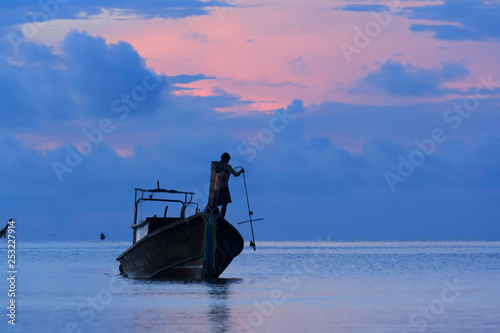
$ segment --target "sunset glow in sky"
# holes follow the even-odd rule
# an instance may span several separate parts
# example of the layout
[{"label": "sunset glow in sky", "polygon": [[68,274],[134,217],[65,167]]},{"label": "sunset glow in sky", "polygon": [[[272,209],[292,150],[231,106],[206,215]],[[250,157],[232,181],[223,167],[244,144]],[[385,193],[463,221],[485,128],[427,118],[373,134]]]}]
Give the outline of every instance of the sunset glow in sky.
[{"label": "sunset glow in sky", "polygon": [[[158,178],[164,187],[199,192],[198,201],[202,207],[210,163],[226,151],[232,155],[232,164],[245,166],[254,213],[266,219],[256,226],[257,236],[267,240],[296,239],[500,239],[500,156],[500,70],[497,57],[500,52],[500,1],[470,0],[420,1],[388,0],[328,1],[318,2],[303,0],[144,1],[131,4],[114,1],[23,0],[0,5],[0,61],[2,110],[0,114],[0,183],[2,187],[0,217],[18,219],[28,239],[94,239],[102,230],[116,240],[130,238],[133,187],[154,187]],[[227,216],[232,223],[245,219],[246,210],[241,178],[230,179],[233,201]]]}]

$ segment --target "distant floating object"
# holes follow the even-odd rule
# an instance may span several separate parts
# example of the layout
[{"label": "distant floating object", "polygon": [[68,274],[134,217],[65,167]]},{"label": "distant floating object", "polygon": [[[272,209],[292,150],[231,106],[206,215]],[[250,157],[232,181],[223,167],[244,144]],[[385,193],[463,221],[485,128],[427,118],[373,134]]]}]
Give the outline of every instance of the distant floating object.
[{"label": "distant floating object", "polygon": [[105,239],[105,235],[101,232],[100,237],[101,240],[104,240]]}]

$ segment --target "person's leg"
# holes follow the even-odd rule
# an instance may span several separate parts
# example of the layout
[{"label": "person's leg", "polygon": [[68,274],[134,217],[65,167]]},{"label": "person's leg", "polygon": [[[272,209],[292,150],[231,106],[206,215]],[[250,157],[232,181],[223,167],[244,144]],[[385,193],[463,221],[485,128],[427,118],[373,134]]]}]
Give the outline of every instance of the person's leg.
[{"label": "person's leg", "polygon": [[221,215],[224,219],[226,213],[227,205],[227,203],[223,203],[221,207]]}]

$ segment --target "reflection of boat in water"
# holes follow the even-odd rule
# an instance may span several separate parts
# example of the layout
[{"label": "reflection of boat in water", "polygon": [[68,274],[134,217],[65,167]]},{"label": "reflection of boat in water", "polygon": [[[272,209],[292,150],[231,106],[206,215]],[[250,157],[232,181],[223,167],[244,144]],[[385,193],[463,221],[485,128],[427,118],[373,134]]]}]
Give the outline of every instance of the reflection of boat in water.
[{"label": "reflection of boat in water", "polygon": [[122,295],[132,300],[143,299],[153,300],[142,306],[135,307],[129,316],[124,316],[120,325],[134,331],[141,332],[145,331],[152,332],[209,332],[213,333],[236,332],[241,323],[235,317],[243,316],[246,312],[241,313],[238,311],[246,311],[245,307],[235,309],[234,303],[238,298],[237,285],[243,283],[242,279],[221,277],[214,279],[170,279],[136,280],[131,284],[135,288],[130,288]]},{"label": "reflection of boat in water", "polygon": [[[204,211],[200,212],[197,204],[192,202],[195,193],[172,190],[161,189],[158,182],[157,189],[135,189],[135,209],[133,229],[133,245],[117,258],[120,263],[120,271],[125,275],[132,278],[155,278],[159,277],[174,278],[194,278],[219,277],[235,257],[243,250],[244,242],[239,232],[227,221],[220,214],[216,205],[217,193],[215,184],[217,172],[220,172],[219,162],[212,162],[210,188],[208,203]],[[155,216],[148,217],[137,224],[138,206],[146,201],[166,203],[162,217]],[[176,204],[181,206],[179,217],[167,217],[168,204]],[[197,212],[190,217],[185,217],[186,209],[191,206],[195,206]],[[183,195],[183,200],[171,198],[174,195]]]}]

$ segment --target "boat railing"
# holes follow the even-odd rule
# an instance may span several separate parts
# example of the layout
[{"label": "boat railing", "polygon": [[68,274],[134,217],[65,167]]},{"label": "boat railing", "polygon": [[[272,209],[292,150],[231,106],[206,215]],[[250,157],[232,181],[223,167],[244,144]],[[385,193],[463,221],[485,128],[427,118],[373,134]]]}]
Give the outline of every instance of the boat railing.
[{"label": "boat railing", "polygon": [[[168,223],[168,220],[182,219],[185,218],[186,209],[190,206],[195,206],[197,214],[199,211],[198,203],[193,202],[194,192],[190,192],[173,190],[161,189],[159,185],[159,181],[157,181],[157,188],[153,189],[147,189],[135,188],[135,198],[134,221],[132,225],[134,232],[133,242],[134,242],[148,234],[149,226],[149,222],[147,220],[154,217],[154,220],[160,220],[160,224]],[[167,218],[168,205],[165,206],[163,218],[158,218],[156,214],[153,217],[147,218],[139,223],[137,222],[138,212],[138,208],[140,204],[147,201],[156,202],[176,203],[181,205],[180,216],[177,218]],[[184,196],[183,200],[179,199],[165,198],[154,198],[155,194],[178,194]]]},{"label": "boat railing", "polygon": [[[146,201],[167,202],[177,203],[181,205],[180,218],[185,218],[185,213],[186,209],[190,206],[195,206],[195,211],[199,213],[199,207],[197,202],[193,202],[194,192],[190,192],[173,190],[168,190],[159,188],[159,182],[157,182],[157,189],[147,189],[135,188],[135,202],[134,225],[137,224],[137,216],[138,208],[139,204]],[[173,194],[179,194],[184,195],[184,200],[165,198],[152,198],[156,193]],[[166,217],[168,206],[165,206],[164,217]]]}]

